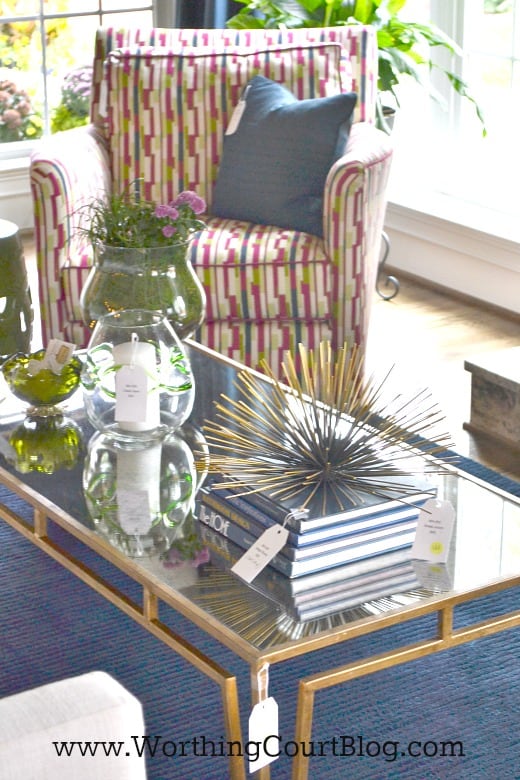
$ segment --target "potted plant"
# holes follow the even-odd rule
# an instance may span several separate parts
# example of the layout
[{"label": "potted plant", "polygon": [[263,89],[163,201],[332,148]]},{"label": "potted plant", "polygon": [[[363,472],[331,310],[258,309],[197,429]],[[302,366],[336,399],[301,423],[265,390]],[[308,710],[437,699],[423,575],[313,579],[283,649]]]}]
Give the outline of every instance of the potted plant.
[{"label": "potted plant", "polygon": [[436,26],[405,21],[399,17],[408,0],[293,0],[236,0],[245,7],[227,21],[227,26],[234,29],[251,28],[270,28],[325,27],[358,23],[376,27],[379,54],[378,82],[379,98],[377,107],[378,125],[389,133],[390,128],[384,114],[385,96],[392,96],[391,104],[400,105],[395,89],[404,74],[428,88],[433,97],[439,99],[438,93],[433,89],[427,77],[432,69],[437,69],[443,73],[457,93],[471,101],[485,130],[481,109],[468,90],[468,85],[455,72],[436,63],[429,55],[430,47],[440,47],[453,55],[461,55],[460,49],[454,41]]},{"label": "potted plant", "polygon": [[85,325],[92,328],[101,316],[111,312],[129,308],[140,308],[159,311],[166,315],[180,339],[191,337],[202,323],[205,313],[205,292],[188,258],[188,247],[191,236],[206,227],[200,217],[206,209],[206,202],[193,191],[182,191],[171,203],[155,204],[140,197],[138,185],[134,182],[132,187],[121,193],[113,193],[105,199],[96,200],[79,210],[79,231],[88,238],[93,250],[93,266],[81,293],[80,304]]}]

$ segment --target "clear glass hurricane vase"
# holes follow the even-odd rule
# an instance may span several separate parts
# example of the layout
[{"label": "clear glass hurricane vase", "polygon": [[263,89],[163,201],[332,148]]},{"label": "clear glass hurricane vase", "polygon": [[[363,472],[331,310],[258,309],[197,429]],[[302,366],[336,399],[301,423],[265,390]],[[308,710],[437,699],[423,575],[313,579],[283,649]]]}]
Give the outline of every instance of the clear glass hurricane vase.
[{"label": "clear glass hurricane vase", "polygon": [[91,423],[97,430],[131,446],[135,442],[160,440],[170,432],[179,428],[188,418],[193,406],[195,391],[194,377],[184,346],[166,317],[158,313],[139,309],[131,309],[103,316],[96,324],[88,346],[81,377],[86,413]]},{"label": "clear glass hurricane vase", "polygon": [[139,442],[132,448],[121,447],[119,442],[104,434],[96,433],[89,442],[83,475],[83,488],[88,512],[97,532],[113,545],[132,557],[154,556],[166,553],[192,509],[195,500],[196,474],[194,457],[187,443],[176,433],[169,434],[160,442]]},{"label": "clear glass hurricane vase", "polygon": [[104,314],[131,308],[139,308],[161,312],[168,318],[178,336],[183,340],[192,337],[204,320],[206,308],[206,298],[204,290],[189,259],[189,240],[165,246],[145,248],[129,248],[99,244],[94,247],[94,263],[81,293],[80,304],[84,322],[91,329]]}]

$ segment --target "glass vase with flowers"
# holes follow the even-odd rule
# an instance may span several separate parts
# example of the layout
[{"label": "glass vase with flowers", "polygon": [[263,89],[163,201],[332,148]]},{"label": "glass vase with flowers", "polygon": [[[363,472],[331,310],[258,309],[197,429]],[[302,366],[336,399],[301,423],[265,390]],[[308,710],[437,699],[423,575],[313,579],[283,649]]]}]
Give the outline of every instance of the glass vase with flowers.
[{"label": "glass vase with flowers", "polygon": [[206,210],[206,202],[192,190],[182,191],[172,202],[155,204],[140,197],[139,188],[134,181],[134,187],[119,194],[113,193],[106,198],[86,205],[80,211],[79,230],[88,237],[93,249],[93,266],[80,295],[80,304],[84,322],[91,329],[103,315],[131,308],[146,309],[161,312],[169,321],[181,340],[192,337],[204,320],[206,305],[204,290],[191,264],[188,253],[190,240],[194,234],[204,228],[205,224],[200,217]]}]

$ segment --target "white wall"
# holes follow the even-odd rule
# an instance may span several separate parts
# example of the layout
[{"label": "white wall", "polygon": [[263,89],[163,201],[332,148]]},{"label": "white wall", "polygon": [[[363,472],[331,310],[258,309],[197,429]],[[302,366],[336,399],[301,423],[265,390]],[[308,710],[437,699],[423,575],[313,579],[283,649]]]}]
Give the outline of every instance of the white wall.
[{"label": "white wall", "polygon": [[470,227],[397,204],[391,203],[387,207],[386,227],[391,243],[387,265],[515,313],[520,313],[520,243]]}]

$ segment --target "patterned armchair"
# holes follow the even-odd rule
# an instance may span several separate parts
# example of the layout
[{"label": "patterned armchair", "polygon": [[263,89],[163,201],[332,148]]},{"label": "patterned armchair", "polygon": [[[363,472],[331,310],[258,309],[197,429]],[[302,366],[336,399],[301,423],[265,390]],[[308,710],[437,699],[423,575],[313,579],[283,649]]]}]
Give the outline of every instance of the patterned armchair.
[{"label": "patterned armchair", "polygon": [[[371,27],[349,26],[329,28],[288,30],[132,30],[100,29],[96,36],[90,126],[60,133],[43,142],[31,160],[30,177],[33,196],[43,338],[59,337],[85,346],[90,335],[80,319],[79,296],[92,262],[91,249],[76,232],[79,206],[111,190],[120,191],[136,178],[143,177],[146,198],[163,203],[185,188],[197,191],[208,203],[207,227],[191,244],[191,259],[207,293],[207,317],[197,336],[202,343],[255,368],[263,356],[278,374],[284,351],[302,341],[310,348],[327,338],[335,348],[346,342],[364,346],[376,278],[385,207],[385,194],[392,153],[388,137],[374,127],[377,55],[374,31]],[[324,192],[323,236],[211,215],[214,186],[223,149],[224,132],[245,84],[255,73],[283,83],[300,99],[321,97],[352,90],[359,95],[345,153],[333,165],[327,177]]]}]

